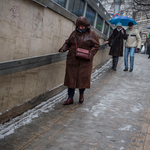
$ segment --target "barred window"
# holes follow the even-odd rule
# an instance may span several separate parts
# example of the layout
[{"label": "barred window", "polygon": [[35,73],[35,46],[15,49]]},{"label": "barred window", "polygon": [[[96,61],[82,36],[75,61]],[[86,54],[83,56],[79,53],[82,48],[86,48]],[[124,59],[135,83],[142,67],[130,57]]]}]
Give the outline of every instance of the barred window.
[{"label": "barred window", "polygon": [[109,27],[108,23],[105,23],[104,32],[104,33],[107,37]]},{"label": "barred window", "polygon": [[52,0],[57,3],[63,7],[65,7],[66,1],[67,0]]},{"label": "barred window", "polygon": [[70,0],[69,2],[69,6],[68,10],[74,14],[79,17],[82,16],[83,16],[84,7],[85,3],[84,0]]},{"label": "barred window", "polygon": [[100,31],[102,31],[103,23],[103,19],[98,15],[97,19],[96,28],[97,29]]},{"label": "barred window", "polygon": [[91,25],[93,26],[94,25],[94,21],[96,13],[88,4],[86,12],[86,17]]}]

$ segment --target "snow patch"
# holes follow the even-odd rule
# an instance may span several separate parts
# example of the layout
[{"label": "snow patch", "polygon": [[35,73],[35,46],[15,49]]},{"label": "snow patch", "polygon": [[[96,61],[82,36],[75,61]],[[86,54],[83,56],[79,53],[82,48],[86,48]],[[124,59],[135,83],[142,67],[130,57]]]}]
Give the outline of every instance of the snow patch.
[{"label": "snow patch", "polygon": [[119,143],[126,143],[124,142],[126,141],[123,140],[119,141]]},{"label": "snow patch", "polygon": [[126,125],[125,127],[121,128],[120,128],[117,130],[124,131],[129,131],[132,126],[130,125]]},{"label": "snow patch", "polygon": [[131,108],[132,112],[138,113],[137,112],[143,109],[142,105],[138,103],[138,106],[135,106]]},{"label": "snow patch", "polygon": [[109,61],[100,68],[95,70],[91,75],[91,83],[96,80],[99,79],[97,78],[103,74],[101,73],[104,73],[106,69],[110,68],[110,64],[112,60],[110,59]]},{"label": "snow patch", "polygon": [[[22,126],[28,124],[32,122],[34,118],[37,118],[40,114],[49,112],[49,111],[54,109],[54,105],[59,102],[63,100],[63,99],[67,97],[67,89],[65,89],[65,90],[61,92],[53,97],[44,102],[43,102],[32,109],[31,109],[19,116],[14,118],[8,122],[4,124],[0,124],[0,139],[2,139],[6,136],[10,135],[10,134],[14,133],[15,129],[17,129]],[[96,69],[91,75],[91,83],[96,80],[97,80],[99,76],[101,76],[104,71],[105,73],[105,69],[110,68],[110,65],[111,59],[99,69]],[[89,111],[89,110],[85,108],[85,111]],[[96,114],[95,112],[95,116],[97,116],[99,112]],[[106,110],[106,108],[103,108],[103,110]],[[56,88],[55,86],[54,90]],[[0,114],[2,114],[1,112]]]},{"label": "snow patch", "polygon": [[54,105],[59,102],[63,100],[67,95],[67,89],[65,89],[65,90],[61,92],[55,96],[51,98],[44,102],[43,102],[35,107],[36,108],[31,109],[19,116],[4,124],[1,124],[0,127],[0,139],[2,139],[6,136],[10,135],[10,134],[14,133],[14,130],[24,125],[31,123],[33,119],[38,117],[40,114],[49,112],[49,111],[54,109]]},{"label": "snow patch", "polygon": [[115,137],[111,136],[106,136],[106,138],[107,138],[111,139]]}]

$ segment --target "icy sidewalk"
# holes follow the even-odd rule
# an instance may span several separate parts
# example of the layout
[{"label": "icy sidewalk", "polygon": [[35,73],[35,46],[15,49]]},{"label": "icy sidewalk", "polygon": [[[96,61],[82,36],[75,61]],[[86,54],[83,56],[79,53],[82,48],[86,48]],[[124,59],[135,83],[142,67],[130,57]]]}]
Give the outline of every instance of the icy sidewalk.
[{"label": "icy sidewalk", "polygon": [[[150,109],[149,105],[150,99],[150,84],[149,79],[150,69],[150,63],[146,55],[136,54],[135,57],[135,66],[133,72],[124,72],[123,58],[120,58],[118,67],[116,72],[110,69],[111,67],[111,62],[109,62],[92,74],[91,87],[85,91],[85,101],[82,105],[78,103],[78,89],[76,92],[73,105],[65,106],[62,105],[63,101],[67,98],[67,91],[65,90],[61,93],[49,101],[43,103],[36,108],[27,113],[29,114],[23,114],[22,117],[1,126],[3,136],[0,142],[0,146],[2,150],[75,150],[150,150]],[[15,132],[12,134],[6,136],[8,132]],[[29,117],[32,113],[34,117]]]},{"label": "icy sidewalk", "polygon": [[[44,102],[43,102],[39,105],[34,108],[29,110],[21,115],[2,125],[1,123],[0,126],[0,139],[2,139],[7,136],[14,133],[16,129],[21,128],[19,127],[23,126],[27,124],[29,124],[34,120],[32,119],[37,118],[43,113],[47,113],[52,110],[54,110],[54,107],[56,103],[60,102],[65,99],[67,98],[67,89],[65,90],[53,97]],[[106,69],[110,68],[111,62],[111,60],[110,60],[100,68],[95,70],[92,74],[91,77],[91,83],[97,79],[98,79],[98,77],[102,75],[103,71],[104,73]]]}]

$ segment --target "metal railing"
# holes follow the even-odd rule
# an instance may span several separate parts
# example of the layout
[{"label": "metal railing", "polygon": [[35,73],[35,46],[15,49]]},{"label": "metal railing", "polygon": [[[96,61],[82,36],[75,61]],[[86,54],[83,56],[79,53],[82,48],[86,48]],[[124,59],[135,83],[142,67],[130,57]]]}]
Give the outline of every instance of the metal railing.
[{"label": "metal railing", "polygon": [[[12,60],[10,61],[0,62],[0,76],[2,76],[10,74],[19,72],[34,68],[43,66],[62,61],[66,59],[68,52],[64,52],[66,53],[57,53],[48,55],[44,55],[40,56],[27,58],[23,59]],[[106,48],[108,46],[106,45],[101,45],[99,50],[102,50]]]}]

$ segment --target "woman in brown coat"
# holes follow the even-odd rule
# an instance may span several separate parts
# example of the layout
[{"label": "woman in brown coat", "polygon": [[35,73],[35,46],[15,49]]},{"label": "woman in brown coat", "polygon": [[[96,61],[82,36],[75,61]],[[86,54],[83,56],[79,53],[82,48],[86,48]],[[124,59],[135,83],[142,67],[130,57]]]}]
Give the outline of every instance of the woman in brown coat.
[{"label": "woman in brown coat", "polygon": [[116,24],[117,28],[114,29],[112,34],[109,38],[108,41],[104,42],[105,44],[110,42],[111,40],[115,40],[114,44],[111,46],[110,50],[109,55],[112,55],[113,59],[113,61],[112,70],[113,68],[115,72],[116,70],[116,69],[120,55],[122,58],[123,54],[123,39],[125,39],[126,41],[127,37],[126,32],[124,28],[122,28],[122,24],[120,22]]},{"label": "woman in brown coat", "polygon": [[[79,98],[79,103],[83,103],[84,99],[84,92],[86,88],[90,88],[90,84],[92,68],[93,58],[94,56],[97,52],[100,46],[98,37],[97,36],[93,30],[92,32],[90,25],[88,21],[85,17],[79,17],[76,22],[76,28],[71,34],[69,38],[68,38],[60,49],[59,52],[67,52],[65,51],[69,50],[67,57],[66,66],[66,71],[64,85],[68,87],[68,98],[65,102],[64,100],[64,105],[74,104],[73,103],[73,99],[75,88],[79,88],[80,95]],[[91,56],[90,61],[79,58],[76,57],[76,46],[75,37],[77,40],[77,47],[85,49],[90,50],[91,54]]]}]

